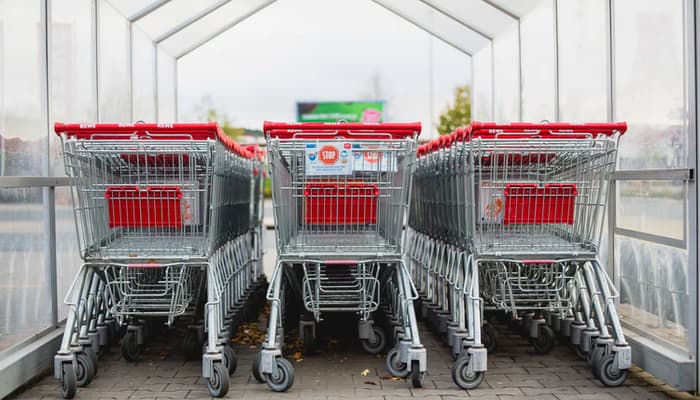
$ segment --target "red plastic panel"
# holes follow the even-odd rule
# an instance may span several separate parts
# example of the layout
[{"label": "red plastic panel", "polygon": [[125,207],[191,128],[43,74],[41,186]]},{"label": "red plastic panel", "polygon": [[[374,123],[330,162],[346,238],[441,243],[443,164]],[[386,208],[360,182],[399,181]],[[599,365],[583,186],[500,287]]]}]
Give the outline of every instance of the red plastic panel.
[{"label": "red plastic panel", "polygon": [[314,225],[354,225],[377,224],[377,200],[379,196],[378,185],[357,183],[351,184],[329,184],[319,183],[317,184],[308,184],[304,191],[305,213],[304,223]]},{"label": "red plastic panel", "polygon": [[189,164],[189,155],[185,153],[181,154],[149,154],[126,153],[120,154],[120,158],[133,165],[145,166],[174,167]]},{"label": "red plastic panel", "polygon": [[176,186],[149,186],[145,190],[133,185],[111,186],[106,189],[105,196],[107,200],[109,212],[109,224],[111,228],[117,227],[134,228],[181,228],[183,223],[181,204],[182,194],[180,188]]},{"label": "red plastic panel", "polygon": [[575,201],[577,194],[576,184],[548,184],[543,187],[539,187],[534,184],[510,184],[505,187],[504,193],[505,201],[505,207],[503,221],[503,225],[516,224],[573,224]]}]

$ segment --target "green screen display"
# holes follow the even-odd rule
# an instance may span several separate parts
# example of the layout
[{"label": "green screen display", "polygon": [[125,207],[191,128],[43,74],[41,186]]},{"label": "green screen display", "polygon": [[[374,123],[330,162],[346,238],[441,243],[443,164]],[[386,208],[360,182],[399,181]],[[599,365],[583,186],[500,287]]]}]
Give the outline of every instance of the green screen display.
[{"label": "green screen display", "polygon": [[340,121],[355,122],[382,122],[384,114],[384,101],[354,101],[352,102],[301,102],[297,103],[297,122],[336,122]]}]

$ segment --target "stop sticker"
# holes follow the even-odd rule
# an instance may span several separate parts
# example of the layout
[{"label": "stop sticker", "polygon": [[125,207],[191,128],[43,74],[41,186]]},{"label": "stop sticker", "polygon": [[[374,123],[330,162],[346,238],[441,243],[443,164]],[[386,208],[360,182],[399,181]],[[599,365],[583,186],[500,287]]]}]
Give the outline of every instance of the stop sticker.
[{"label": "stop sticker", "polygon": [[331,165],[336,164],[339,158],[339,154],[338,150],[335,146],[329,145],[325,145],[320,149],[319,154],[319,158],[322,163],[326,165]]}]

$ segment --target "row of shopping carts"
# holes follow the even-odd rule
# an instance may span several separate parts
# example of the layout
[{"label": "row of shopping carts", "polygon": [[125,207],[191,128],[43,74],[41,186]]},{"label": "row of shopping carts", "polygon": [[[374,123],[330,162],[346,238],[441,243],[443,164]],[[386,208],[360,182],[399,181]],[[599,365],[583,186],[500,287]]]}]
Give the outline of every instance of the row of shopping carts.
[{"label": "row of shopping carts", "polygon": [[616,165],[616,151],[619,138],[626,130],[625,123],[583,124],[544,123],[540,124],[517,123],[503,124],[474,122],[468,126],[418,148],[406,239],[407,263],[420,296],[419,314],[444,336],[456,360],[452,370],[452,379],[460,388],[473,389],[482,382],[487,366],[487,353],[496,347],[495,329],[485,320],[491,315],[500,314],[525,333],[539,354],[552,350],[557,335],[570,343],[578,355],[588,360],[595,377],[607,386],[619,386],[625,381],[631,364],[631,350],[625,339],[615,307],[616,290],[599,258],[609,179]]},{"label": "row of shopping carts", "polygon": [[[393,376],[409,378],[413,387],[422,387],[428,359],[419,337],[417,315],[425,319],[445,338],[456,360],[451,373],[458,387],[472,390],[482,382],[487,366],[487,353],[496,347],[496,331],[485,321],[490,314],[501,314],[525,331],[539,354],[551,350],[557,334],[567,339],[578,354],[589,359],[594,375],[607,386],[622,385],[632,361],[615,309],[616,291],[598,257],[610,175],[615,167],[618,138],[627,130],[625,124],[513,124],[475,123],[417,148],[420,123],[264,123],[270,167],[278,259],[265,293],[270,305],[267,334],[251,370],[255,378],[275,391],[287,391],[294,383],[294,365],[282,356],[287,332],[297,328],[305,353],[312,351],[318,325],[331,313],[355,314],[361,346],[372,355],[387,350],[386,367]],[[71,307],[61,348],[55,359],[56,377],[61,379],[64,398],[74,396],[76,385],[87,385],[97,369],[95,352],[107,343],[115,327],[123,327],[122,352],[127,360],[137,359],[152,320],[168,325],[185,320],[191,327],[183,345],[189,358],[202,354],[203,375],[213,396],[224,396],[236,363],[229,341],[232,330],[266,281],[261,269],[261,159],[224,136],[215,124],[56,125],[63,140],[67,174],[75,179],[75,212],[84,263],[66,298]]]},{"label": "row of shopping carts", "polygon": [[66,172],[74,181],[73,199],[81,256],[84,262],[65,296],[69,311],[60,349],[54,358],[54,376],[61,381],[61,393],[64,398],[73,398],[77,386],[87,386],[97,373],[99,354],[120,338],[123,358],[130,361],[138,359],[149,336],[160,327],[183,323],[187,328],[183,346],[186,359],[202,358],[202,376],[206,378],[211,396],[221,397],[228,392],[230,376],[236,368],[236,357],[229,341],[237,325],[263,303],[266,283],[262,268],[262,197],[263,167],[261,154],[257,148],[243,148],[226,136],[215,123],[167,124],[55,124],[55,131],[62,139]]},{"label": "row of shopping carts", "polygon": [[[414,387],[421,387],[427,366],[425,348],[421,345],[413,304],[418,295],[403,257],[403,230],[412,180],[411,168],[416,158],[416,141],[421,129],[420,123],[361,124],[357,123],[304,123],[294,124],[266,122],[264,128],[271,171],[278,258],[267,293],[271,308],[266,340],[253,365],[253,375],[275,391],[287,391],[294,383],[294,366],[282,354],[286,329],[296,329],[291,321],[298,321],[298,330],[306,352],[312,348],[317,326],[330,313],[349,313],[357,316],[358,336],[364,349],[371,354],[377,354],[388,348],[387,365],[394,376],[409,377]],[[288,315],[301,308],[301,315]]]}]

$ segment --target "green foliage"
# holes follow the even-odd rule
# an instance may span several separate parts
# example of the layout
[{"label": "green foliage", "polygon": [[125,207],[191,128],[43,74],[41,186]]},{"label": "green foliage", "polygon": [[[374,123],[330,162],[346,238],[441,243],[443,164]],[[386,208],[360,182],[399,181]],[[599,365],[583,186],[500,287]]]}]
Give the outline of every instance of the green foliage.
[{"label": "green foliage", "polygon": [[448,134],[452,132],[457,128],[467,126],[471,121],[471,90],[470,86],[465,84],[466,85],[455,87],[455,96],[453,104],[448,104],[447,109],[440,115],[437,129],[440,135]]},{"label": "green foliage", "polygon": [[263,194],[264,198],[272,198],[272,184],[271,179],[270,177],[266,177],[263,182]]},{"label": "green foliage", "polygon": [[219,125],[224,133],[233,138],[240,136],[245,133],[245,129],[232,126],[232,125],[228,117],[225,112],[220,112],[212,108],[208,108],[206,112],[202,119],[208,122],[218,122]]}]

